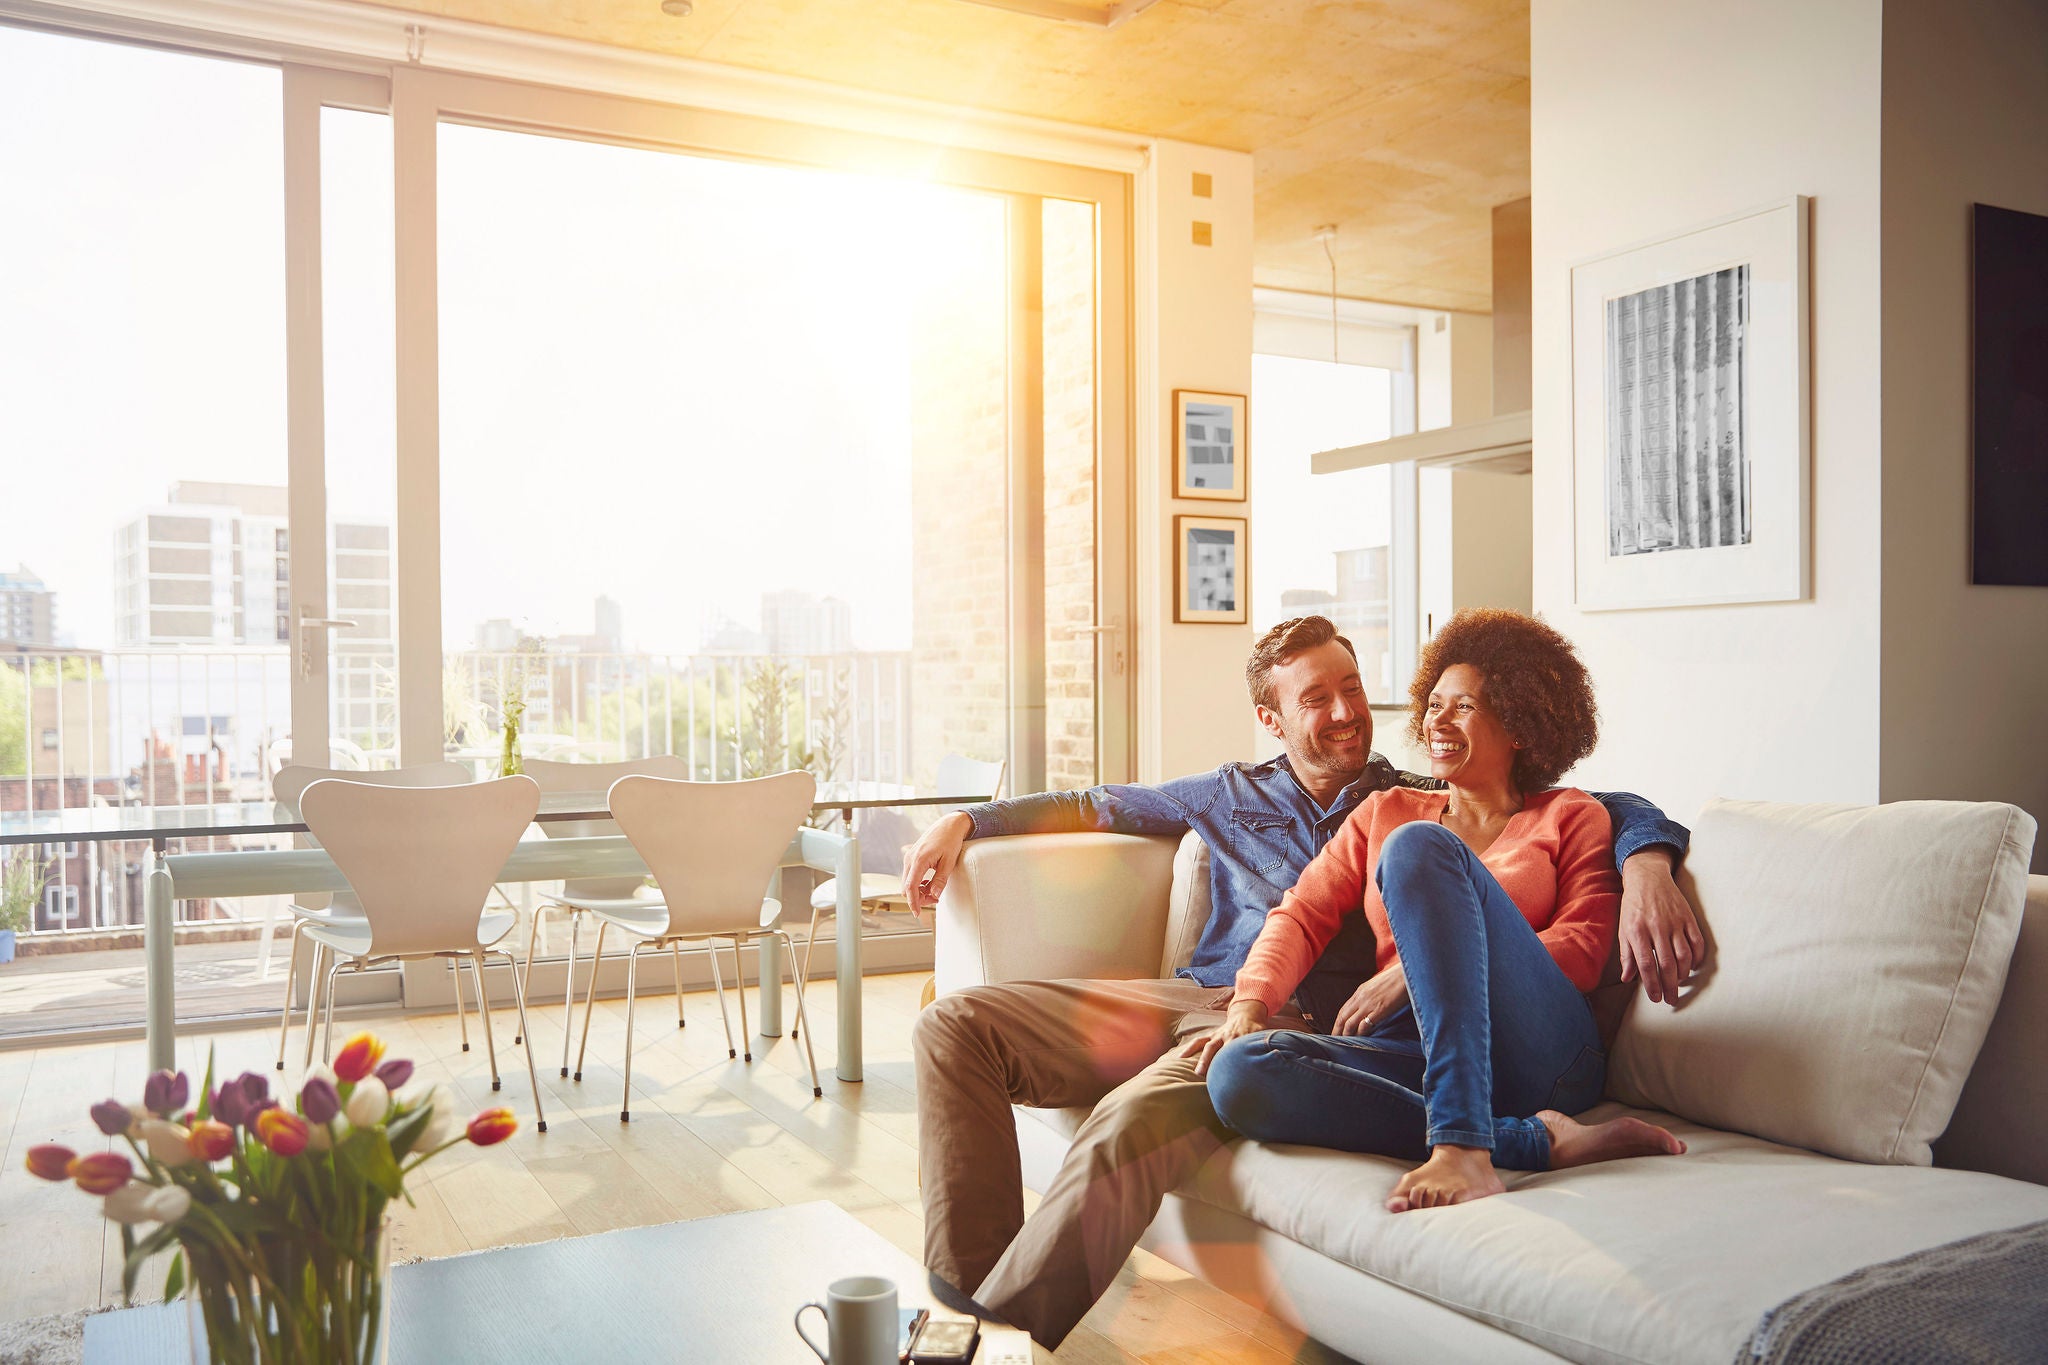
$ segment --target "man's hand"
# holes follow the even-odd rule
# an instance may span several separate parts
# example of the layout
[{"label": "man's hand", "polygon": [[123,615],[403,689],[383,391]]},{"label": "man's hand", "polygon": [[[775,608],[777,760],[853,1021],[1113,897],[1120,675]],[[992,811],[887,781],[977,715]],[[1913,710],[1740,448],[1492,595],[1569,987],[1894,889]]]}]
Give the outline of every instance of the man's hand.
[{"label": "man's hand", "polygon": [[1362,983],[1340,1009],[1332,1025],[1332,1033],[1338,1036],[1361,1036],[1370,1032],[1374,1024],[1408,1002],[1404,971],[1398,961]]},{"label": "man's hand", "polygon": [[1267,1010],[1262,1002],[1251,999],[1234,999],[1230,1004],[1224,1024],[1211,1032],[1193,1037],[1181,1049],[1181,1057],[1196,1057],[1195,1075],[1204,1077],[1212,1061],[1222,1047],[1233,1039],[1264,1030],[1267,1024]]},{"label": "man's hand", "polygon": [[1652,1001],[1676,1003],[1679,989],[1705,957],[1705,942],[1692,907],[1673,880],[1670,850],[1658,846],[1632,855],[1623,863],[1619,937],[1620,977],[1625,981],[1641,978],[1645,992]]},{"label": "man's hand", "polygon": [[965,812],[951,812],[941,817],[905,852],[902,878],[911,909],[921,917],[924,909],[934,906],[956,866],[972,826],[972,819]]}]

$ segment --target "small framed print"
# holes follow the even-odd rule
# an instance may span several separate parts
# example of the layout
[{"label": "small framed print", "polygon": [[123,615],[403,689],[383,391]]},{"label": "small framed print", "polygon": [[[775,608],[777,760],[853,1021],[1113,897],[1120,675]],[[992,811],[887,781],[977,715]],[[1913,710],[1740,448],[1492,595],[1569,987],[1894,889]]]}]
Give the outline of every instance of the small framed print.
[{"label": "small framed print", "polygon": [[1174,443],[1176,496],[1181,498],[1246,501],[1247,441],[1247,401],[1246,396],[1176,389],[1174,393]]},{"label": "small framed print", "polygon": [[1215,623],[1244,624],[1248,619],[1248,585],[1246,571],[1246,541],[1248,522],[1244,517],[1175,516],[1176,569],[1175,574],[1175,621],[1182,623]]}]

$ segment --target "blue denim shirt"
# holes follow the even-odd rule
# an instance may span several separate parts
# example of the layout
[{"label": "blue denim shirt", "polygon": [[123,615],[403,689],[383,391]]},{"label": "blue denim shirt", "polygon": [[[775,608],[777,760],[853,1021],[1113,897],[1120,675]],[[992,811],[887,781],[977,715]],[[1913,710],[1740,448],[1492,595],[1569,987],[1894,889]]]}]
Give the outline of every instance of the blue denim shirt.
[{"label": "blue denim shirt", "polygon": [[[1106,785],[1084,790],[1034,794],[968,807],[973,837],[1084,831],[1177,836],[1194,829],[1209,847],[1212,911],[1189,965],[1178,973],[1207,986],[1231,986],[1268,913],[1366,796],[1393,787],[1441,789],[1441,781],[1402,772],[1376,752],[1362,775],[1342,791],[1328,808],[1320,807],[1295,778],[1285,755],[1257,764],[1237,763],[1155,785]],[[1662,844],[1682,858],[1690,832],[1642,797],[1623,793],[1593,793],[1606,807],[1614,825],[1617,866],[1636,851]],[[1339,977],[1353,986],[1372,974],[1375,960],[1370,929],[1358,915],[1350,918],[1311,973]]]}]

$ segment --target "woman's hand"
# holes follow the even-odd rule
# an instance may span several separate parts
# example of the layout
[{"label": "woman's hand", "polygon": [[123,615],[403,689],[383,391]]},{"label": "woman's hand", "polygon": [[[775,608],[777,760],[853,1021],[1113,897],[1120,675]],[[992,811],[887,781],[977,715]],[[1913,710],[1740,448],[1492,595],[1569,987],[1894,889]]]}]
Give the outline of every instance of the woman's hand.
[{"label": "woman's hand", "polygon": [[1409,1001],[1403,968],[1398,961],[1363,982],[1339,1010],[1331,1031],[1338,1036],[1359,1036],[1370,1032],[1375,1022],[1383,1019]]},{"label": "woman's hand", "polygon": [[1233,1039],[1265,1030],[1267,1026],[1267,1008],[1262,1002],[1254,999],[1232,999],[1223,1025],[1209,1033],[1193,1037],[1182,1048],[1181,1057],[1196,1057],[1195,1076],[1204,1077],[1217,1051]]}]

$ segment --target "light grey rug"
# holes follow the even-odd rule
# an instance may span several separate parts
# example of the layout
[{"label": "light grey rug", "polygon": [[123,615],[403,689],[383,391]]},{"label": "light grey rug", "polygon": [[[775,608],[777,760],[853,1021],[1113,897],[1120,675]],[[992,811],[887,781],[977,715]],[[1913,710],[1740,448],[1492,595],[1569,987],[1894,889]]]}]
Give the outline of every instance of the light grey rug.
[{"label": "light grey rug", "polygon": [[106,1309],[90,1308],[0,1324],[0,1365],[79,1365],[83,1357],[83,1330],[87,1317]]}]

